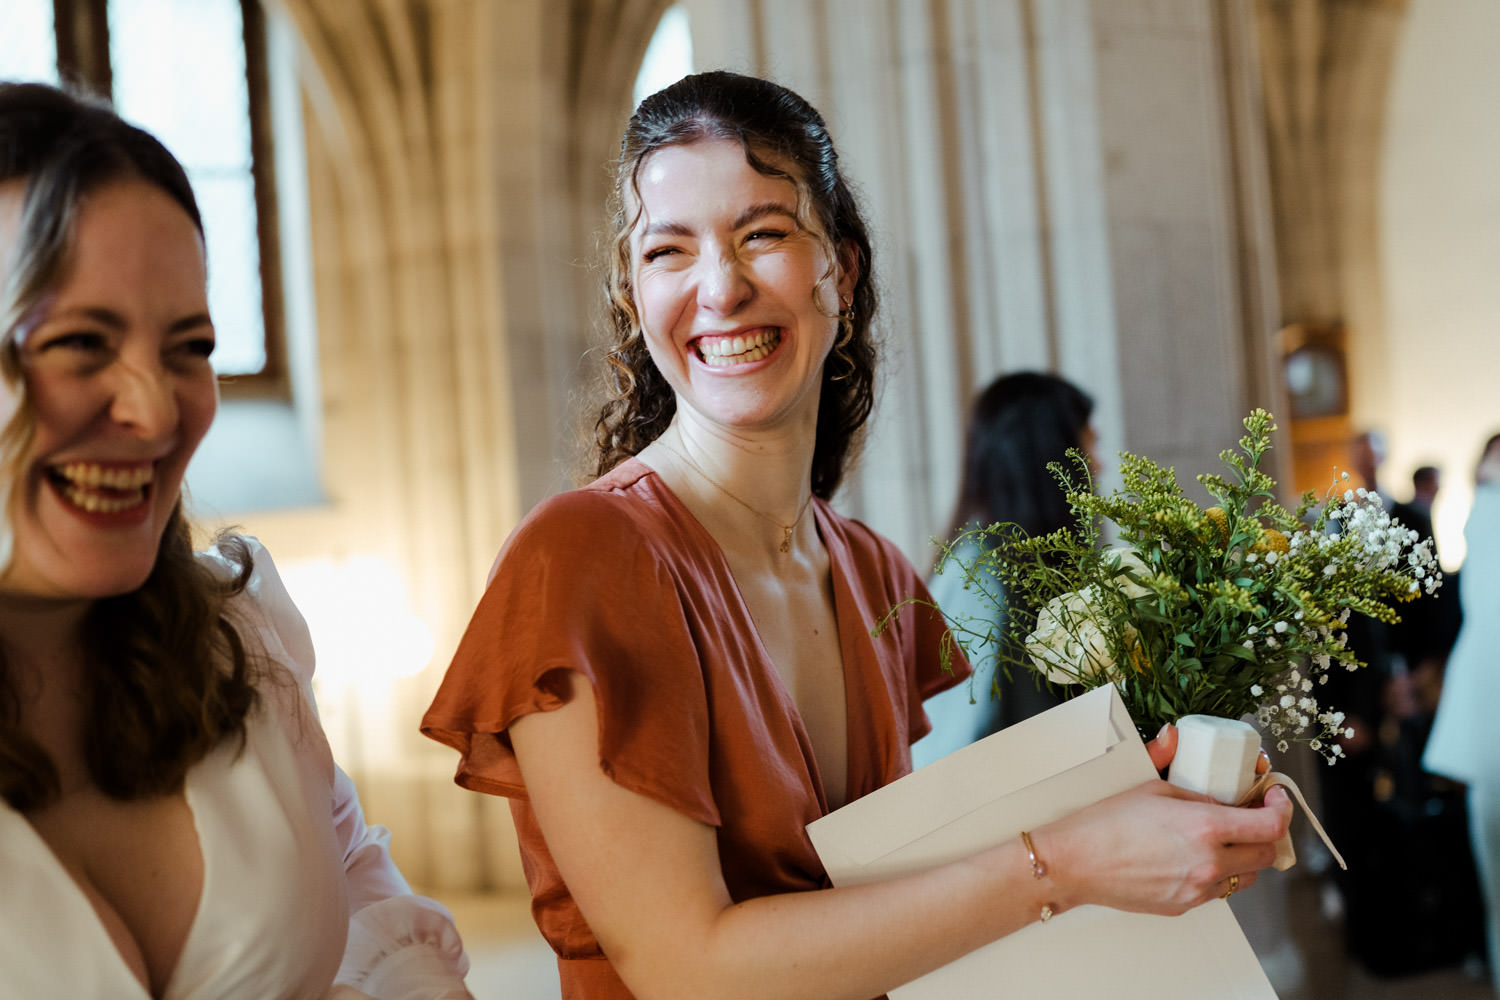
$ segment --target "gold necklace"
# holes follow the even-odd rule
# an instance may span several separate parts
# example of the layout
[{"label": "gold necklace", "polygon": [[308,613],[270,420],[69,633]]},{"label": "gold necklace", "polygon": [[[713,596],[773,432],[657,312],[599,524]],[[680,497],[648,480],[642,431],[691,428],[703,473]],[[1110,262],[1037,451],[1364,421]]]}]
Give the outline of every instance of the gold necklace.
[{"label": "gold necklace", "polygon": [[789,552],[794,531],[811,502],[812,494],[805,500],[791,524],[784,524],[742,499],[712,477],[695,462],[686,455],[659,438],[656,442],[683,462],[703,479],[750,512],[780,528],[783,532],[783,538],[778,548],[781,553]]}]

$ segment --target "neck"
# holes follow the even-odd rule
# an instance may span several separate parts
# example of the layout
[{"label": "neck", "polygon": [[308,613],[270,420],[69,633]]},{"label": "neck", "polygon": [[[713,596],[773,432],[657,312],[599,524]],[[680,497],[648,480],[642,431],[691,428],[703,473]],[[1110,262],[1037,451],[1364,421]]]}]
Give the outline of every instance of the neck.
[{"label": "neck", "polygon": [[740,498],[783,524],[791,522],[802,508],[811,491],[811,470],[814,442],[812,434],[769,438],[740,437],[678,418],[662,436],[661,441],[692,461],[700,470],[730,489]]},{"label": "neck", "polygon": [[642,455],[669,483],[727,550],[748,543],[773,555],[799,551],[816,537],[808,511],[811,499],[811,442],[749,441],[707,431],[676,420]]},{"label": "neck", "polygon": [[79,659],[85,619],[94,603],[88,600],[55,600],[0,594],[0,643],[5,655],[4,671],[23,689],[45,685],[55,674],[55,665]]},{"label": "neck", "polygon": [[59,771],[64,793],[89,783],[81,748],[84,702],[84,667],[87,654],[83,647],[83,625],[92,601],[52,602],[0,596],[0,646],[4,646],[0,672],[16,698],[20,713],[17,724],[41,744]]}]

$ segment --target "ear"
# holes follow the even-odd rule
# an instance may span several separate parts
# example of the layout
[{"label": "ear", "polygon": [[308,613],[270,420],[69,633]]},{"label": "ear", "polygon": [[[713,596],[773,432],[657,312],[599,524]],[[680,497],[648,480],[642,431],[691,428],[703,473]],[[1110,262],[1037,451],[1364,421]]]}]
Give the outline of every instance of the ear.
[{"label": "ear", "polygon": [[840,304],[852,298],[860,276],[859,255],[856,245],[851,240],[844,240],[839,245],[837,253],[837,261],[838,271],[837,288]]}]

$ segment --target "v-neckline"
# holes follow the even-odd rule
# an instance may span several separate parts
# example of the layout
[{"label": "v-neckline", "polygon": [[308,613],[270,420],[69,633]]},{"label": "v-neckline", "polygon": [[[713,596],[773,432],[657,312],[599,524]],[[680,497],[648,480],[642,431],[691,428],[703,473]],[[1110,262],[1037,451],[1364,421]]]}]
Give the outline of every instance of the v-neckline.
[{"label": "v-neckline", "polygon": [[[154,1000],[149,984],[138,978],[113,938],[89,894],[48,842],[24,815],[5,805],[4,810],[30,839],[34,857],[51,872],[51,881],[64,883],[68,887],[59,893],[72,898],[69,905],[87,918],[78,922],[89,927],[85,933],[95,938],[100,953],[107,952],[121,982],[129,982],[135,991],[130,1000]],[[203,872],[197,902],[175,962],[164,983],[160,1000],[169,1000],[173,995],[173,988],[202,921],[210,873],[210,866],[199,811],[195,806],[194,780],[209,762],[225,749],[221,744],[187,772],[183,789],[183,799],[193,825]]]},{"label": "v-neckline", "polygon": [[[832,811],[826,784],[802,710],[771,657],[723,547],[667,482],[658,470],[638,458],[631,458],[653,478],[670,502],[710,547],[717,568],[728,580],[739,612],[749,627],[758,654],[770,683],[795,726],[799,736],[809,747],[809,768],[824,812]],[[829,542],[826,518],[820,501],[815,497],[809,508],[814,520],[814,527],[828,555],[830,580],[833,597],[834,626],[837,632],[844,693],[845,736],[843,749],[845,774],[842,802],[853,801],[856,782],[853,736],[855,727],[850,715],[849,689],[854,681],[853,645],[844,625],[849,612],[843,568]]]}]

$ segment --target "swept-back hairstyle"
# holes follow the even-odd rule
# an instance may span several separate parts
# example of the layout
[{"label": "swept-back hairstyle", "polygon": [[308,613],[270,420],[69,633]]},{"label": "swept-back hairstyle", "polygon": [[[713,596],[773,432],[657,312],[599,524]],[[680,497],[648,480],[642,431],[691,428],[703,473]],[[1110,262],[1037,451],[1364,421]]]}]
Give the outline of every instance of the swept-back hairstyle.
[{"label": "swept-back hairstyle", "polygon": [[[90,777],[105,794],[123,800],[173,792],[181,787],[188,769],[226,738],[243,737],[246,716],[256,700],[252,664],[245,645],[226,613],[228,599],[243,589],[252,568],[248,548],[236,537],[220,538],[220,546],[241,571],[225,581],[197,561],[180,500],[169,518],[152,573],[137,591],[95,601],[86,619],[85,708],[82,737]],[[9,567],[14,551],[16,487],[23,479],[36,426],[19,355],[22,342],[48,294],[64,279],[71,263],[80,210],[89,195],[113,183],[130,180],[151,184],[170,195],[202,233],[201,216],[184,170],[155,138],[121,120],[106,106],[43,84],[0,84],[0,186],[14,182],[23,186],[19,232],[0,286],[0,377],[18,405],[0,432],[0,573]],[[46,804],[60,794],[58,771],[43,747],[20,727],[20,696],[8,669],[0,635],[0,794],[12,808],[25,811]]]},{"label": "swept-back hairstyle", "polygon": [[691,75],[644,100],[631,118],[622,140],[613,199],[614,239],[608,264],[609,332],[614,342],[609,353],[609,395],[595,424],[596,474],[602,474],[624,459],[638,453],[668,426],[676,409],[674,393],[649,356],[635,304],[630,239],[641,212],[638,179],[644,160],[661,149],[710,139],[739,142],[750,166],[762,174],[789,180],[796,187],[798,224],[822,243],[830,264],[821,281],[834,281],[839,264],[856,268],[857,277],[852,297],[852,314],[841,317],[839,343],[824,365],[812,471],[812,491],[823,499],[832,498],[857,452],[873,402],[877,352],[871,325],[878,300],[868,229],[852,191],[839,168],[838,157],[821,115],[796,93],[767,80],[721,71]]},{"label": "swept-back hairstyle", "polygon": [[1053,462],[1066,462],[1068,449],[1080,447],[1094,407],[1091,397],[1063,377],[1037,372],[1020,372],[996,378],[975,400],[967,430],[961,485],[949,533],[949,538],[969,523],[1014,522],[1031,535],[1045,534],[1071,523],[1071,511],[1061,488],[1046,467]]}]

